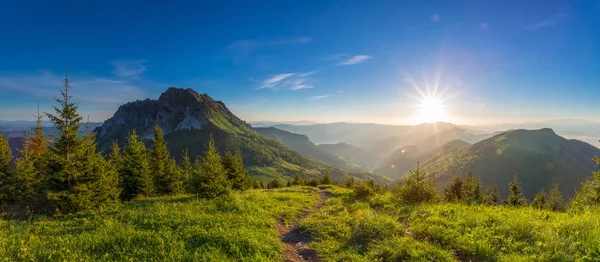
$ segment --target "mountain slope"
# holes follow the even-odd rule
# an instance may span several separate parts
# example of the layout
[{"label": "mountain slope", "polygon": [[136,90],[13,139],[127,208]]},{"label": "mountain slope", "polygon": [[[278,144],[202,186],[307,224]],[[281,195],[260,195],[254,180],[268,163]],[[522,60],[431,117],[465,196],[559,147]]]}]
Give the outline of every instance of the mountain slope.
[{"label": "mountain slope", "polygon": [[276,128],[272,127],[259,127],[254,129],[257,133],[269,138],[279,141],[283,143],[289,148],[305,156],[311,157],[324,162],[340,167],[346,167],[346,163],[342,160],[331,154],[324,151],[320,149],[313,143],[309,140],[307,136],[293,133],[286,131],[280,130]]},{"label": "mountain slope", "polygon": [[205,146],[212,135],[220,152],[240,150],[244,156],[245,164],[254,176],[266,182],[275,177],[289,179],[296,174],[306,177],[316,177],[326,170],[330,171],[335,179],[341,180],[350,175],[363,179],[372,178],[381,183],[386,183],[385,178],[364,173],[351,172],[303,156],[296,152],[291,150],[282,143],[265,137],[257,133],[248,125],[228,110],[224,103],[214,100],[206,94],[200,94],[190,89],[170,88],[156,100],[149,99],[128,103],[119,107],[116,113],[101,126],[95,130],[99,143],[99,148],[106,150],[112,141],[117,141],[122,144],[131,130],[136,130],[141,137],[148,139],[152,137],[152,130],[157,123],[165,134],[165,139],[173,155],[178,158],[183,150],[188,149],[191,157],[201,156],[205,150]]},{"label": "mountain slope", "polygon": [[436,158],[426,159],[421,162],[421,167],[437,180],[440,186],[450,181],[451,177],[459,172],[466,173],[471,167],[481,179],[484,185],[490,185],[497,184],[503,197],[507,194],[508,190],[507,184],[512,178],[514,174],[518,174],[519,179],[527,197],[531,199],[542,188],[549,189],[555,181],[559,183],[559,187],[565,196],[569,196],[577,189],[581,182],[591,175],[597,168],[592,158],[596,155],[600,155],[600,150],[586,143],[576,140],[568,140],[555,134],[553,130],[546,128],[538,130],[513,130],[489,138],[462,150],[454,151]]},{"label": "mountain slope", "polygon": [[368,154],[362,149],[350,144],[344,143],[338,143],[336,144],[321,144],[317,146],[318,148],[342,159],[349,165],[355,168],[366,170],[372,170],[374,166],[372,165],[379,160]]},{"label": "mountain slope", "polygon": [[457,151],[468,147],[472,144],[470,144],[461,140],[453,140],[433,150],[422,150],[421,148],[414,146],[408,146],[401,148],[394,152],[384,159],[374,171],[374,173],[380,174],[392,179],[399,179],[410,171],[416,167],[418,161],[426,161],[430,162],[433,160],[452,152]]}]

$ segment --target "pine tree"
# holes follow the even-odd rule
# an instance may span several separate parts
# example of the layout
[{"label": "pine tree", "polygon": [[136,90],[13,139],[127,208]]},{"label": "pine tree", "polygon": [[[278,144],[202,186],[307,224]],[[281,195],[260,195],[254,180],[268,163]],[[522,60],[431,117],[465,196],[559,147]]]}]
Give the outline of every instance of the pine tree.
[{"label": "pine tree", "polygon": [[176,163],[175,159],[172,158],[167,161],[165,168],[165,176],[167,180],[165,182],[167,186],[166,191],[170,194],[179,194],[185,192],[185,182],[184,177],[182,171]]},{"label": "pine tree", "polygon": [[122,161],[121,149],[119,146],[118,142],[114,141],[113,142],[111,146],[111,151],[109,157],[109,162],[112,167],[117,171],[120,172],[120,171],[122,167]]},{"label": "pine tree", "polygon": [[319,182],[319,184],[326,185],[332,184],[331,172],[328,170],[326,170],[323,174]]},{"label": "pine tree", "polygon": [[463,202],[467,204],[478,204],[483,202],[482,186],[479,178],[474,177],[472,170],[470,170],[465,179],[462,186],[462,194]]},{"label": "pine tree", "polygon": [[227,151],[223,159],[223,164],[226,171],[228,179],[232,185],[232,189],[237,190],[248,190],[251,186],[251,182],[248,174],[243,165],[243,159],[242,155],[240,151],[236,151],[234,155]]},{"label": "pine tree", "polygon": [[253,189],[262,189],[263,187],[262,182],[258,180],[254,180],[253,185]]},{"label": "pine tree", "polygon": [[189,187],[189,183],[192,171],[192,167],[188,151],[187,149],[183,151],[183,155],[181,164],[180,166],[181,170],[181,174],[183,182],[184,188],[187,192],[191,192]]},{"label": "pine tree", "polygon": [[[93,207],[111,207],[118,202],[120,193],[118,171],[112,166],[110,162],[106,160],[102,154],[96,150],[97,146],[94,133],[88,133],[83,136],[82,143],[82,148],[84,149],[82,163],[83,161],[85,177],[91,179],[90,188],[92,192]],[[88,122],[87,128],[89,131],[90,127]]]},{"label": "pine tree", "polygon": [[271,189],[278,188],[282,187],[282,185],[280,181],[276,178],[274,178],[267,186],[267,188]]},{"label": "pine tree", "polygon": [[2,127],[0,127],[0,203],[10,202],[14,201],[14,182],[12,181],[14,178],[14,170],[12,164],[12,152],[9,145],[8,140],[2,133]]},{"label": "pine tree", "polygon": [[352,176],[350,176],[347,180],[345,184],[346,187],[349,188],[353,188],[356,182],[355,183],[355,178]]},{"label": "pine tree", "polygon": [[414,204],[426,202],[430,202],[434,201],[439,197],[436,188],[435,183],[432,179],[428,179],[426,172],[420,170],[420,166],[418,162],[416,169],[410,170],[410,174],[405,178],[404,183],[397,188],[396,193],[401,203],[406,204]]},{"label": "pine tree", "polygon": [[[64,214],[92,208],[98,203],[94,198],[93,185],[96,181],[86,171],[85,154],[87,150],[83,145],[82,140],[78,135],[82,118],[78,113],[78,104],[70,100],[71,96],[69,95],[70,83],[67,76],[64,82],[65,89],[61,91],[61,98],[55,99],[59,106],[54,108],[54,114],[46,112],[46,116],[53,122],[57,129],[58,136],[49,148],[48,179],[48,198],[57,214]],[[91,146],[87,144],[84,146]]]},{"label": "pine tree", "polygon": [[288,180],[286,186],[287,187],[291,187],[292,186],[291,181]]},{"label": "pine tree", "polygon": [[199,190],[201,171],[202,173],[202,164],[201,157],[197,156],[191,169],[192,169],[191,174],[187,182],[187,184],[188,192],[193,193],[197,193]]},{"label": "pine tree", "polygon": [[457,202],[462,200],[463,188],[463,181],[460,175],[456,175],[453,179],[450,184],[447,185],[444,189],[444,200],[447,202]]},{"label": "pine tree", "polygon": [[518,180],[517,175],[514,175],[513,181],[509,182],[509,186],[510,194],[505,201],[505,204],[509,206],[518,207],[527,205],[527,201],[523,194],[523,192],[520,186],[520,184]]},{"label": "pine tree", "polygon": [[296,174],[293,181],[293,185],[303,185],[303,182],[301,177],[297,174]]},{"label": "pine tree", "polygon": [[41,124],[42,115],[40,113],[39,108],[39,104],[38,106],[38,112],[36,116],[36,125],[34,129],[34,134],[31,140],[30,145],[31,152],[33,156],[40,156],[46,154],[48,150],[48,141],[44,133],[43,132],[43,127]]},{"label": "pine tree", "polygon": [[139,196],[152,196],[154,193],[153,179],[150,173],[150,165],[148,159],[147,150],[143,142],[140,140],[134,129],[129,135],[127,143],[124,148],[122,156],[122,166],[120,174],[120,181],[122,190],[121,194],[121,198],[125,200],[130,200],[138,197]]},{"label": "pine tree", "polygon": [[562,194],[559,189],[558,184],[559,183],[554,183],[552,188],[549,192],[548,197],[545,208],[549,210],[555,211],[563,211],[564,207],[563,202],[563,198]]},{"label": "pine tree", "polygon": [[211,136],[208,146],[208,148],[203,159],[200,169],[195,193],[204,198],[210,199],[230,194],[231,185],[227,178],[227,172],[224,168],[218,151]]},{"label": "pine tree", "polygon": [[539,209],[543,209],[546,207],[547,203],[547,198],[546,194],[545,189],[542,188],[539,193],[535,196],[531,204],[532,207]]},{"label": "pine tree", "polygon": [[176,183],[178,179],[171,177],[166,172],[167,166],[170,158],[169,153],[166,142],[165,142],[162,130],[157,122],[154,129],[154,136],[152,146],[150,153],[151,157],[151,171],[153,175],[154,179],[155,190],[156,194],[160,195],[164,195],[174,193],[169,190],[172,188],[176,188],[176,186],[169,183]]},{"label": "pine tree", "polygon": [[497,185],[495,185],[487,187],[486,192],[484,198],[484,203],[487,205],[496,205],[499,201],[500,200],[499,191]]},{"label": "pine tree", "polygon": [[31,147],[32,143],[32,137],[27,133],[20,152],[20,156],[15,161],[15,171],[11,181],[13,185],[11,195],[13,196],[13,200],[27,207],[28,210],[33,210],[35,205],[39,204],[43,196],[41,190],[43,186],[40,174],[36,168],[34,158],[33,151]]}]

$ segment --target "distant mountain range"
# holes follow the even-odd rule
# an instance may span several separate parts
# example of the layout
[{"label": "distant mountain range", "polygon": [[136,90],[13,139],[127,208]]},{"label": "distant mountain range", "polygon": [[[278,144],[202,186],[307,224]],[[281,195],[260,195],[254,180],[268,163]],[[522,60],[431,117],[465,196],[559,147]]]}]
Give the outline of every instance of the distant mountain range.
[{"label": "distant mountain range", "polygon": [[[264,181],[269,181],[274,177],[289,179],[297,174],[306,177],[317,177],[327,170],[332,173],[334,179],[342,180],[352,176],[362,179],[373,179],[380,183],[385,183],[390,180],[381,176],[373,175],[366,172],[350,171],[317,159],[326,160],[327,155],[323,154],[319,155],[316,147],[310,150],[310,143],[299,135],[284,133],[274,130],[267,130],[255,131],[251,126],[234,115],[222,102],[214,100],[206,94],[200,94],[191,89],[170,88],[156,100],[149,99],[128,103],[119,107],[116,113],[101,126],[95,129],[100,149],[107,149],[114,140],[122,144],[126,141],[127,135],[134,129],[143,139],[152,139],[154,125],[158,124],[163,130],[165,138],[172,153],[176,158],[180,157],[183,150],[188,149],[191,157],[202,156],[211,135],[221,152],[238,150],[242,152],[246,165],[253,176]],[[304,153],[313,154],[310,158],[290,149],[280,140],[294,145],[298,150],[307,149]],[[268,138],[260,134],[261,131],[278,140]],[[335,157],[330,156],[329,162],[335,162]]]},{"label": "distant mountain range", "polygon": [[316,122],[304,120],[300,120],[302,121],[285,121],[281,122],[271,121],[253,121],[248,123],[253,127],[271,127],[277,125],[300,125],[298,126],[308,125],[319,124]]},{"label": "distant mountain range", "polygon": [[386,160],[376,171],[384,174],[388,171],[396,169],[396,175],[405,174],[412,168],[416,167],[416,161],[421,161],[421,168],[435,178],[440,187],[448,183],[456,174],[464,174],[472,169],[476,175],[480,177],[485,186],[497,184],[503,196],[509,191],[507,185],[514,175],[517,174],[527,197],[531,199],[542,188],[550,189],[554,182],[558,182],[561,190],[565,196],[570,196],[579,187],[580,183],[586,179],[598,168],[592,159],[596,155],[600,155],[600,149],[578,140],[569,140],[557,135],[552,129],[545,128],[538,130],[512,130],[494,136],[469,146],[466,142],[454,141],[447,144],[426,154],[410,153],[405,156],[397,152]]}]

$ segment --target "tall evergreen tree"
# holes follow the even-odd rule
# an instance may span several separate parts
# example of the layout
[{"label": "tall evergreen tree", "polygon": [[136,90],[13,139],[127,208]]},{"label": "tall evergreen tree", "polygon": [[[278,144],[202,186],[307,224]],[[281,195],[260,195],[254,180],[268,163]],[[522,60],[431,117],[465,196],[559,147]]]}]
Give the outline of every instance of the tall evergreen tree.
[{"label": "tall evergreen tree", "polygon": [[272,178],[274,179],[267,185],[267,188],[271,189],[278,188],[282,187],[283,186],[280,181],[276,178]]},{"label": "tall evergreen tree", "polygon": [[34,134],[31,140],[30,145],[31,152],[33,156],[40,156],[46,154],[48,150],[48,140],[44,133],[43,132],[43,127],[41,124],[42,116],[40,113],[39,108],[39,104],[38,106],[38,112],[36,116],[36,125],[34,129]]},{"label": "tall evergreen tree", "polygon": [[121,149],[119,146],[118,142],[114,141],[113,142],[111,146],[111,149],[109,157],[109,162],[112,167],[119,173],[122,167],[122,160]]},{"label": "tall evergreen tree", "polygon": [[444,187],[444,200],[447,202],[457,202],[462,200],[463,188],[463,181],[460,175],[456,175],[451,182],[451,183]]},{"label": "tall evergreen tree", "polygon": [[524,197],[522,189],[518,180],[517,175],[514,175],[513,181],[509,182],[509,187],[510,193],[505,202],[506,205],[511,206],[517,207],[527,205],[527,199]]},{"label": "tall evergreen tree", "polygon": [[355,178],[352,176],[350,176],[347,180],[345,184],[346,187],[349,188],[353,188],[356,183]]},{"label": "tall evergreen tree", "polygon": [[9,145],[8,140],[2,133],[2,127],[0,127],[0,203],[7,202],[12,202],[14,194],[14,182],[12,181],[14,177],[14,170],[12,164],[12,152]]},{"label": "tall evergreen tree", "polygon": [[232,185],[232,189],[237,190],[247,190],[252,186],[250,178],[247,171],[243,165],[243,158],[241,153],[238,149],[235,154],[231,154],[231,153],[227,151],[223,159],[223,164],[226,171],[228,179]]},{"label": "tall evergreen tree", "polygon": [[539,193],[535,196],[531,204],[532,207],[539,209],[543,209],[546,207],[547,203],[547,196],[545,191],[546,190],[542,188]]},{"label": "tall evergreen tree", "polygon": [[15,161],[16,172],[15,172],[11,181],[13,183],[11,195],[13,196],[13,200],[29,208],[30,210],[35,208],[33,206],[40,202],[40,199],[43,197],[41,189],[43,185],[40,175],[35,165],[34,156],[32,152],[31,144],[32,137],[27,133],[20,152],[20,156]]},{"label": "tall evergreen tree", "polygon": [[436,200],[439,196],[436,188],[435,183],[432,179],[427,178],[426,172],[420,170],[420,166],[418,162],[416,169],[410,170],[410,174],[405,178],[404,183],[397,188],[396,193],[401,203],[408,204],[415,204],[425,202],[431,202]]},{"label": "tall evergreen tree", "polygon": [[166,177],[165,184],[167,185],[165,189],[168,194],[177,194],[185,192],[185,180],[182,171],[177,164],[176,160],[172,158],[167,161],[165,168],[165,179]]},{"label": "tall evergreen tree", "polygon": [[122,166],[120,176],[120,181],[122,190],[121,195],[121,199],[130,200],[140,196],[150,196],[154,194],[154,189],[153,180],[150,171],[150,164],[148,160],[147,149],[143,142],[140,140],[134,129],[130,134],[128,138],[127,143],[124,148],[122,156]]},{"label": "tall evergreen tree", "polygon": [[[94,133],[88,133],[83,136],[82,143],[82,147],[85,151],[83,152],[84,172],[91,181],[91,189],[93,193],[92,197],[94,202],[94,207],[111,207],[118,202],[120,193],[118,170],[111,165],[110,161],[107,161],[102,154],[96,150],[97,146]],[[90,126],[88,122],[87,129],[90,130]]]},{"label": "tall evergreen tree", "polygon": [[332,184],[332,180],[331,173],[329,170],[325,170],[327,171],[324,171],[320,179],[319,184],[326,185]]},{"label": "tall evergreen tree", "polygon": [[184,189],[190,193],[189,182],[192,172],[192,167],[190,159],[188,150],[187,149],[183,151],[183,155],[180,167],[181,169],[181,174],[183,181],[184,185]]},{"label": "tall evergreen tree", "polygon": [[227,178],[227,172],[224,168],[218,151],[211,136],[208,147],[199,170],[197,185],[193,187],[196,189],[195,193],[204,198],[208,198],[209,199],[221,196],[227,195],[230,193],[231,185]]},{"label": "tall evergreen tree", "polygon": [[[98,202],[94,199],[93,189],[94,177],[90,177],[86,171],[85,160],[87,150],[82,145],[82,140],[78,135],[82,118],[78,113],[78,104],[72,101],[69,94],[70,84],[67,76],[64,82],[64,90],[61,91],[61,98],[55,99],[59,106],[54,108],[54,114],[46,112],[46,116],[53,122],[57,129],[58,136],[51,145],[48,166],[48,197],[54,210],[58,213],[70,213],[91,208]],[[85,146],[91,146],[89,143]]]},{"label": "tall evergreen tree", "polygon": [[558,185],[559,184],[555,182],[552,188],[549,192],[547,201],[546,206],[545,208],[549,210],[556,211],[563,211],[564,207],[562,194],[559,189]]},{"label": "tall evergreen tree", "polygon": [[499,191],[497,185],[492,185],[494,186],[488,186],[486,190],[486,192],[484,196],[484,203],[487,205],[495,205],[499,202],[500,198]]},{"label": "tall evergreen tree", "polygon": [[151,152],[151,168],[154,179],[155,190],[157,194],[164,195],[174,193],[170,190],[178,187],[169,183],[178,183],[178,178],[168,176],[177,174],[172,169],[170,173],[171,174],[167,174],[167,165],[169,165],[170,158],[169,153],[166,142],[164,138],[162,130],[157,122],[154,129],[154,135]]},{"label": "tall evergreen tree", "polygon": [[474,176],[474,175],[471,169],[465,179],[463,183],[462,190],[462,194],[463,202],[467,204],[478,204],[483,202],[483,198],[482,187],[480,180]]}]

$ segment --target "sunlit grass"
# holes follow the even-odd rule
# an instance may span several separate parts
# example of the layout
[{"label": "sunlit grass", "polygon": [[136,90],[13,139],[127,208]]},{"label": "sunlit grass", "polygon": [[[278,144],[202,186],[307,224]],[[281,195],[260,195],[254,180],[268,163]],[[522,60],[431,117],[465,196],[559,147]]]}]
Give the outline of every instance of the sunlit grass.
[{"label": "sunlit grass", "polygon": [[317,194],[311,188],[288,188],[277,190],[252,190],[240,193],[234,193],[231,197],[212,200],[198,200],[191,195],[145,199],[124,205],[117,212],[98,212],[94,214],[77,215],[61,218],[49,218],[39,217],[29,221],[0,220],[0,261],[199,261],[281,261],[282,246],[274,225],[282,219],[289,223],[316,203]]}]

